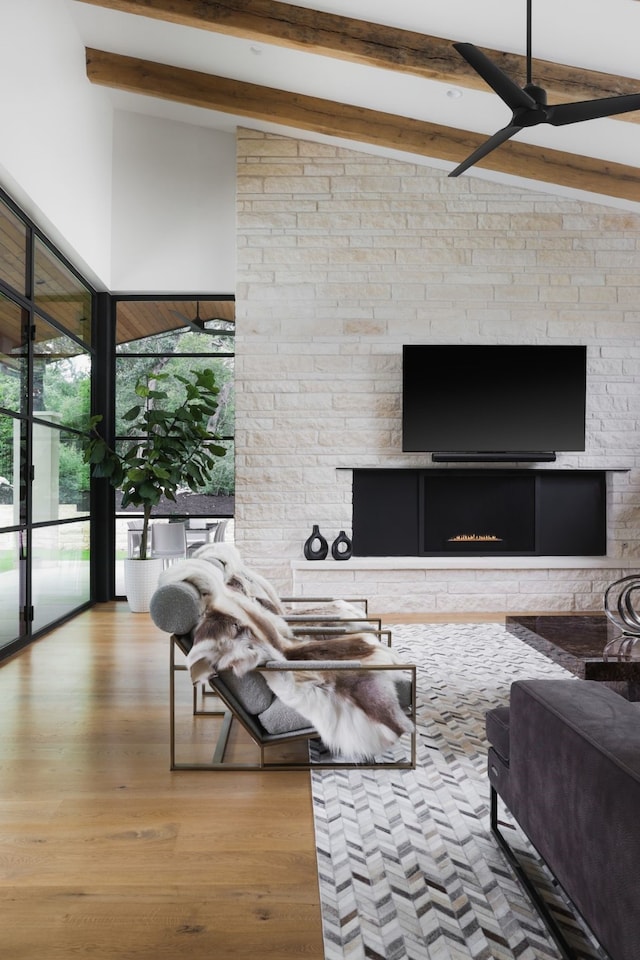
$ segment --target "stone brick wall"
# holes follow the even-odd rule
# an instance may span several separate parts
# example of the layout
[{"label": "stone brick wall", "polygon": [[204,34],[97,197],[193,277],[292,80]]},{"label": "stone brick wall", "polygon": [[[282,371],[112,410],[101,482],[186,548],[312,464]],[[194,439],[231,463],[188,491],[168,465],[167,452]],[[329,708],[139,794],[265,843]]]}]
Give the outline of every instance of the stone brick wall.
[{"label": "stone brick wall", "polygon": [[430,456],[401,452],[401,347],[408,342],[529,343],[585,343],[588,348],[587,447],[583,454],[560,454],[554,467],[612,469],[609,496],[609,568],[581,568],[577,575],[537,569],[446,570],[410,575],[390,559],[386,575],[342,562],[325,571],[311,563],[295,571],[297,589],[311,594],[327,575],[335,594],[342,583],[370,594],[385,581],[398,587],[387,591],[390,608],[458,610],[598,609],[602,587],[640,556],[640,448],[636,428],[640,413],[640,216],[615,208],[486,182],[469,175],[449,180],[442,171],[322,144],[241,129],[237,141],[237,308],[236,541],[244,556],[287,593],[293,587],[291,563],[302,559],[302,544],[316,522],[329,541],[351,523],[351,474],[338,466],[430,466]]}]

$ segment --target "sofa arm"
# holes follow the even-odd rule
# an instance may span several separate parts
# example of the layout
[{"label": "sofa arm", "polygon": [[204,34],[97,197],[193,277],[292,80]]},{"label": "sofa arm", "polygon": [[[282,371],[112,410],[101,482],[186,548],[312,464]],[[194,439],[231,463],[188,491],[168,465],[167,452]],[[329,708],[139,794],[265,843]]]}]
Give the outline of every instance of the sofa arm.
[{"label": "sofa arm", "polygon": [[157,588],[151,597],[149,610],[151,618],[157,627],[165,632],[179,636],[184,636],[190,634],[200,618],[202,610],[202,599],[200,593],[192,584],[185,581],[172,582]]},{"label": "sofa arm", "polygon": [[640,805],[640,704],[630,703],[600,683],[570,679],[518,681],[512,684],[510,702],[510,810],[607,951],[618,960],[635,960],[640,954],[640,925],[637,909],[637,895],[640,884],[640,831],[637,824]]}]

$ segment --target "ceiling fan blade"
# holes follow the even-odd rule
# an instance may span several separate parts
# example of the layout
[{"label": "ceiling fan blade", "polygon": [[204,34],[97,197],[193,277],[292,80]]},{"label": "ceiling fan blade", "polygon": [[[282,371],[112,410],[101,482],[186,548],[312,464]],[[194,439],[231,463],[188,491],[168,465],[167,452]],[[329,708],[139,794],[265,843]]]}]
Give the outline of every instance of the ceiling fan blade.
[{"label": "ceiling fan blade", "polygon": [[536,109],[537,105],[535,100],[512,80],[480,50],[471,43],[454,43],[453,46],[470,65],[512,110],[519,108]]},{"label": "ceiling fan blade", "polygon": [[214,336],[231,337],[235,335],[235,331],[231,330],[223,330],[212,328],[207,328],[205,324],[210,321],[201,317],[191,318],[175,310],[168,311],[178,318],[182,322],[184,326],[188,326],[193,332]]},{"label": "ceiling fan blade", "polygon": [[496,133],[478,148],[465,160],[449,173],[448,177],[456,177],[458,176],[485,156],[520,131],[523,127],[510,124]]},{"label": "ceiling fan blade", "polygon": [[555,126],[564,125],[587,120],[607,117],[640,109],[640,94],[627,95],[556,105],[547,108],[547,122]]},{"label": "ceiling fan blade", "polygon": [[184,326],[188,326],[192,331],[200,333],[207,332],[204,330],[203,323],[199,317],[192,319],[176,310],[170,310],[169,312],[171,313],[181,321]]}]

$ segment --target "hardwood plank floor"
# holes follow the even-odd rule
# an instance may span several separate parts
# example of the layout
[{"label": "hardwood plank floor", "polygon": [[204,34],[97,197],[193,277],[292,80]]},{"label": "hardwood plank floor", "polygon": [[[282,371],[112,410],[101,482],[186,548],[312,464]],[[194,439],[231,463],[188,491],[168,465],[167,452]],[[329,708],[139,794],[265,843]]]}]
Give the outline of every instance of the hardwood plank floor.
[{"label": "hardwood plank floor", "polygon": [[322,960],[323,952],[309,777],[307,772],[170,772],[168,748],[168,638],[153,625],[147,614],[131,614],[124,603],[100,604],[41,639],[0,666],[0,955],[15,960],[90,958],[96,960],[174,960],[183,954],[191,960],[245,960],[297,957]]}]

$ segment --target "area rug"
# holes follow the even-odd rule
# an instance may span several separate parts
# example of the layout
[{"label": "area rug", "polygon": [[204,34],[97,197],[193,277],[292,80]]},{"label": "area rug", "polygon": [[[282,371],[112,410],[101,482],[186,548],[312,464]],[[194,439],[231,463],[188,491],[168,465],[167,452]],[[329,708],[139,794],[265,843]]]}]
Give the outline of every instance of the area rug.
[{"label": "area rug", "polygon": [[[313,771],[312,786],[326,960],[555,960],[561,955],[507,864],[489,829],[489,786],[486,771],[485,712],[494,706],[507,703],[510,685],[515,679],[572,676],[495,623],[403,625],[393,627],[393,646],[405,661],[417,664],[418,767],[414,770],[363,770]],[[571,925],[570,916],[524,838],[509,837],[530,860],[552,908]],[[578,928],[569,931],[579,956],[599,957]],[[500,819],[512,823],[502,809]]]}]

